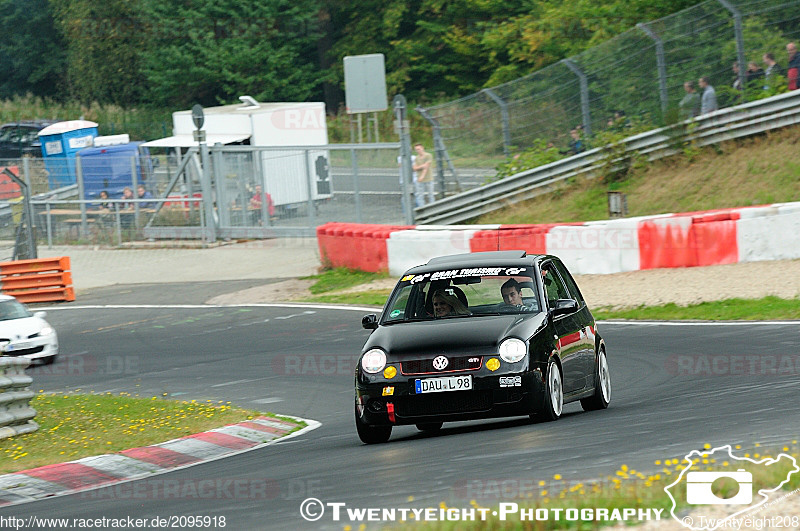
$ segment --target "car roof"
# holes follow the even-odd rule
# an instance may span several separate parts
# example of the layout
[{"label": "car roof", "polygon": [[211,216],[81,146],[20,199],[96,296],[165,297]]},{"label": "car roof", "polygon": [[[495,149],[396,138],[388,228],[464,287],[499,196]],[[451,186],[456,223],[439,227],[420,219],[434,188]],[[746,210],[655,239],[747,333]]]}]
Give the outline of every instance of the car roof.
[{"label": "car roof", "polygon": [[408,273],[421,273],[453,268],[484,266],[484,267],[503,266],[530,267],[548,255],[529,255],[523,250],[514,250],[512,251],[498,251],[469,253],[436,257],[429,260],[426,264],[414,267],[408,270]]},{"label": "car roof", "polygon": [[56,121],[50,120],[21,120],[23,121],[11,122],[2,124],[1,128],[10,127],[14,127],[23,126],[34,127],[42,129],[57,122]]},{"label": "car roof", "polygon": [[0,294],[0,301],[16,300],[15,297],[3,294]]}]

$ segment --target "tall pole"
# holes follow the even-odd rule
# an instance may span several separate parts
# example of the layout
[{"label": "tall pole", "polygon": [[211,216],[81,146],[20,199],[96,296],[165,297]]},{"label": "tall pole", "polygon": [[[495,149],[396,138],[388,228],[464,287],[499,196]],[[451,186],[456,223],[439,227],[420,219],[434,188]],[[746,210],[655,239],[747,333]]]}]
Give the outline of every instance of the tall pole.
[{"label": "tall pole", "polygon": [[396,95],[393,100],[393,107],[396,123],[396,130],[399,134],[401,147],[400,149],[402,180],[402,192],[404,201],[407,206],[405,210],[405,221],[407,225],[413,225],[415,222],[413,205],[411,201],[411,196],[410,189],[412,178],[411,153],[411,147],[409,127],[406,116],[407,103],[404,95]]},{"label": "tall pole", "polygon": [[486,88],[482,90],[500,107],[503,133],[504,142],[503,140],[504,154],[507,158],[510,156],[511,141],[510,126],[510,121],[507,103],[489,88]]},{"label": "tall pole", "polygon": [[75,156],[76,176],[76,180],[78,187],[78,194],[81,201],[79,204],[81,224],[80,227],[80,235],[82,238],[86,238],[88,231],[88,227],[86,205],[83,201],[85,198],[85,191],[82,167],[82,162],[79,154]]},{"label": "tall pole", "polygon": [[216,241],[216,225],[214,218],[213,190],[211,185],[209,148],[206,143],[206,133],[202,128],[204,121],[204,112],[202,106],[195,104],[192,109],[192,119],[196,129],[192,132],[194,141],[198,142],[201,159],[201,182],[203,205],[206,229],[206,236],[207,242],[212,243]]},{"label": "tall pole", "polygon": [[580,96],[584,133],[587,137],[591,135],[591,120],[589,103],[588,86],[587,78],[583,71],[570,59],[563,59],[562,62],[579,78]]},{"label": "tall pole", "polygon": [[202,172],[202,193],[206,223],[207,240],[210,244],[216,241],[216,225],[214,218],[213,190],[211,185],[209,148],[205,142],[205,135],[201,135],[204,137],[199,142],[199,146],[201,154]]},{"label": "tall pole", "polygon": [[734,27],[737,51],[737,61],[739,65],[738,78],[740,86],[743,92],[746,87],[746,71],[747,67],[744,46],[742,22],[742,16],[740,11],[726,0],[717,0],[721,5],[731,13],[734,19]]},{"label": "tall pole", "polygon": [[663,42],[658,35],[642,22],[636,26],[655,42],[656,54],[659,83],[659,91],[661,103],[662,115],[662,120],[665,120],[668,107],[667,78],[665,63],[665,56]]}]

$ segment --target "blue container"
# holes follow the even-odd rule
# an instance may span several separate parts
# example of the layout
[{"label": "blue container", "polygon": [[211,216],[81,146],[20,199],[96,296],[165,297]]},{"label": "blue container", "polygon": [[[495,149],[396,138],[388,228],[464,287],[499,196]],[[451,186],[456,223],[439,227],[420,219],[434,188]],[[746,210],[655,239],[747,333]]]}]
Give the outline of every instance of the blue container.
[{"label": "blue container", "polygon": [[153,174],[148,149],[139,147],[143,142],[138,141],[129,143],[102,147],[92,147],[81,150],[79,154],[83,179],[84,199],[98,199],[101,191],[107,191],[111,199],[120,199],[125,187],[130,187],[135,194],[132,171],[135,163],[136,183],[148,186],[146,180],[147,176]]},{"label": "blue container", "polygon": [[77,178],[75,163],[76,154],[81,150],[92,145],[94,138],[98,136],[97,123],[83,120],[73,120],[71,121],[59,122],[43,129],[38,133],[41,143],[42,152],[48,174],[49,186],[51,190],[74,184]]}]

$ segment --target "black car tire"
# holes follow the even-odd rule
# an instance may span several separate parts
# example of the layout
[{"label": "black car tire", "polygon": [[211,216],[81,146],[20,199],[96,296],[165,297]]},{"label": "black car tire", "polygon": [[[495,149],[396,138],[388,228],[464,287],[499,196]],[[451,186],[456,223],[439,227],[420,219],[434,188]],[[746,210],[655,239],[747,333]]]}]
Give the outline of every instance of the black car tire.
[{"label": "black car tire", "polygon": [[375,444],[384,443],[388,441],[391,435],[392,430],[392,426],[372,426],[365,424],[360,420],[357,407],[355,409],[355,422],[358,435],[361,441],[366,444]]},{"label": "black car tire", "polygon": [[584,411],[591,411],[605,409],[608,407],[611,397],[611,382],[605,350],[601,348],[597,357],[594,375],[595,382],[594,386],[595,390],[594,394],[590,398],[581,399],[581,405]]},{"label": "black car tire", "polygon": [[554,421],[561,417],[563,409],[563,382],[558,364],[552,358],[548,364],[546,379],[544,408],[542,412],[542,418],[547,421]]},{"label": "black car tire", "polygon": [[432,422],[430,423],[422,423],[416,424],[417,429],[424,432],[434,432],[439,430],[443,427],[443,422]]},{"label": "black car tire", "polygon": [[42,362],[41,360],[42,365],[49,365],[55,362],[56,357],[54,354],[53,356],[49,356],[45,358],[42,358]]}]

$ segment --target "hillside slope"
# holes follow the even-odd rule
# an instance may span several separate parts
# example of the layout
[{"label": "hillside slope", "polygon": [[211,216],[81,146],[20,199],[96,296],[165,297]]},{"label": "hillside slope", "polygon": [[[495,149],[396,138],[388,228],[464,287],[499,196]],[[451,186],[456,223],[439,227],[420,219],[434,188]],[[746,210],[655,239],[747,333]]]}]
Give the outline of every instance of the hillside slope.
[{"label": "hillside slope", "polygon": [[582,179],[565,185],[549,194],[516,204],[473,220],[478,223],[541,223],[585,221],[608,219],[606,191],[615,190],[626,193],[630,216],[714,209],[781,202],[800,201],[800,125],[748,139],[719,144],[716,149],[706,148],[692,160],[681,155],[647,164],[645,168],[634,171],[624,180],[609,184],[604,183],[602,179]]}]

